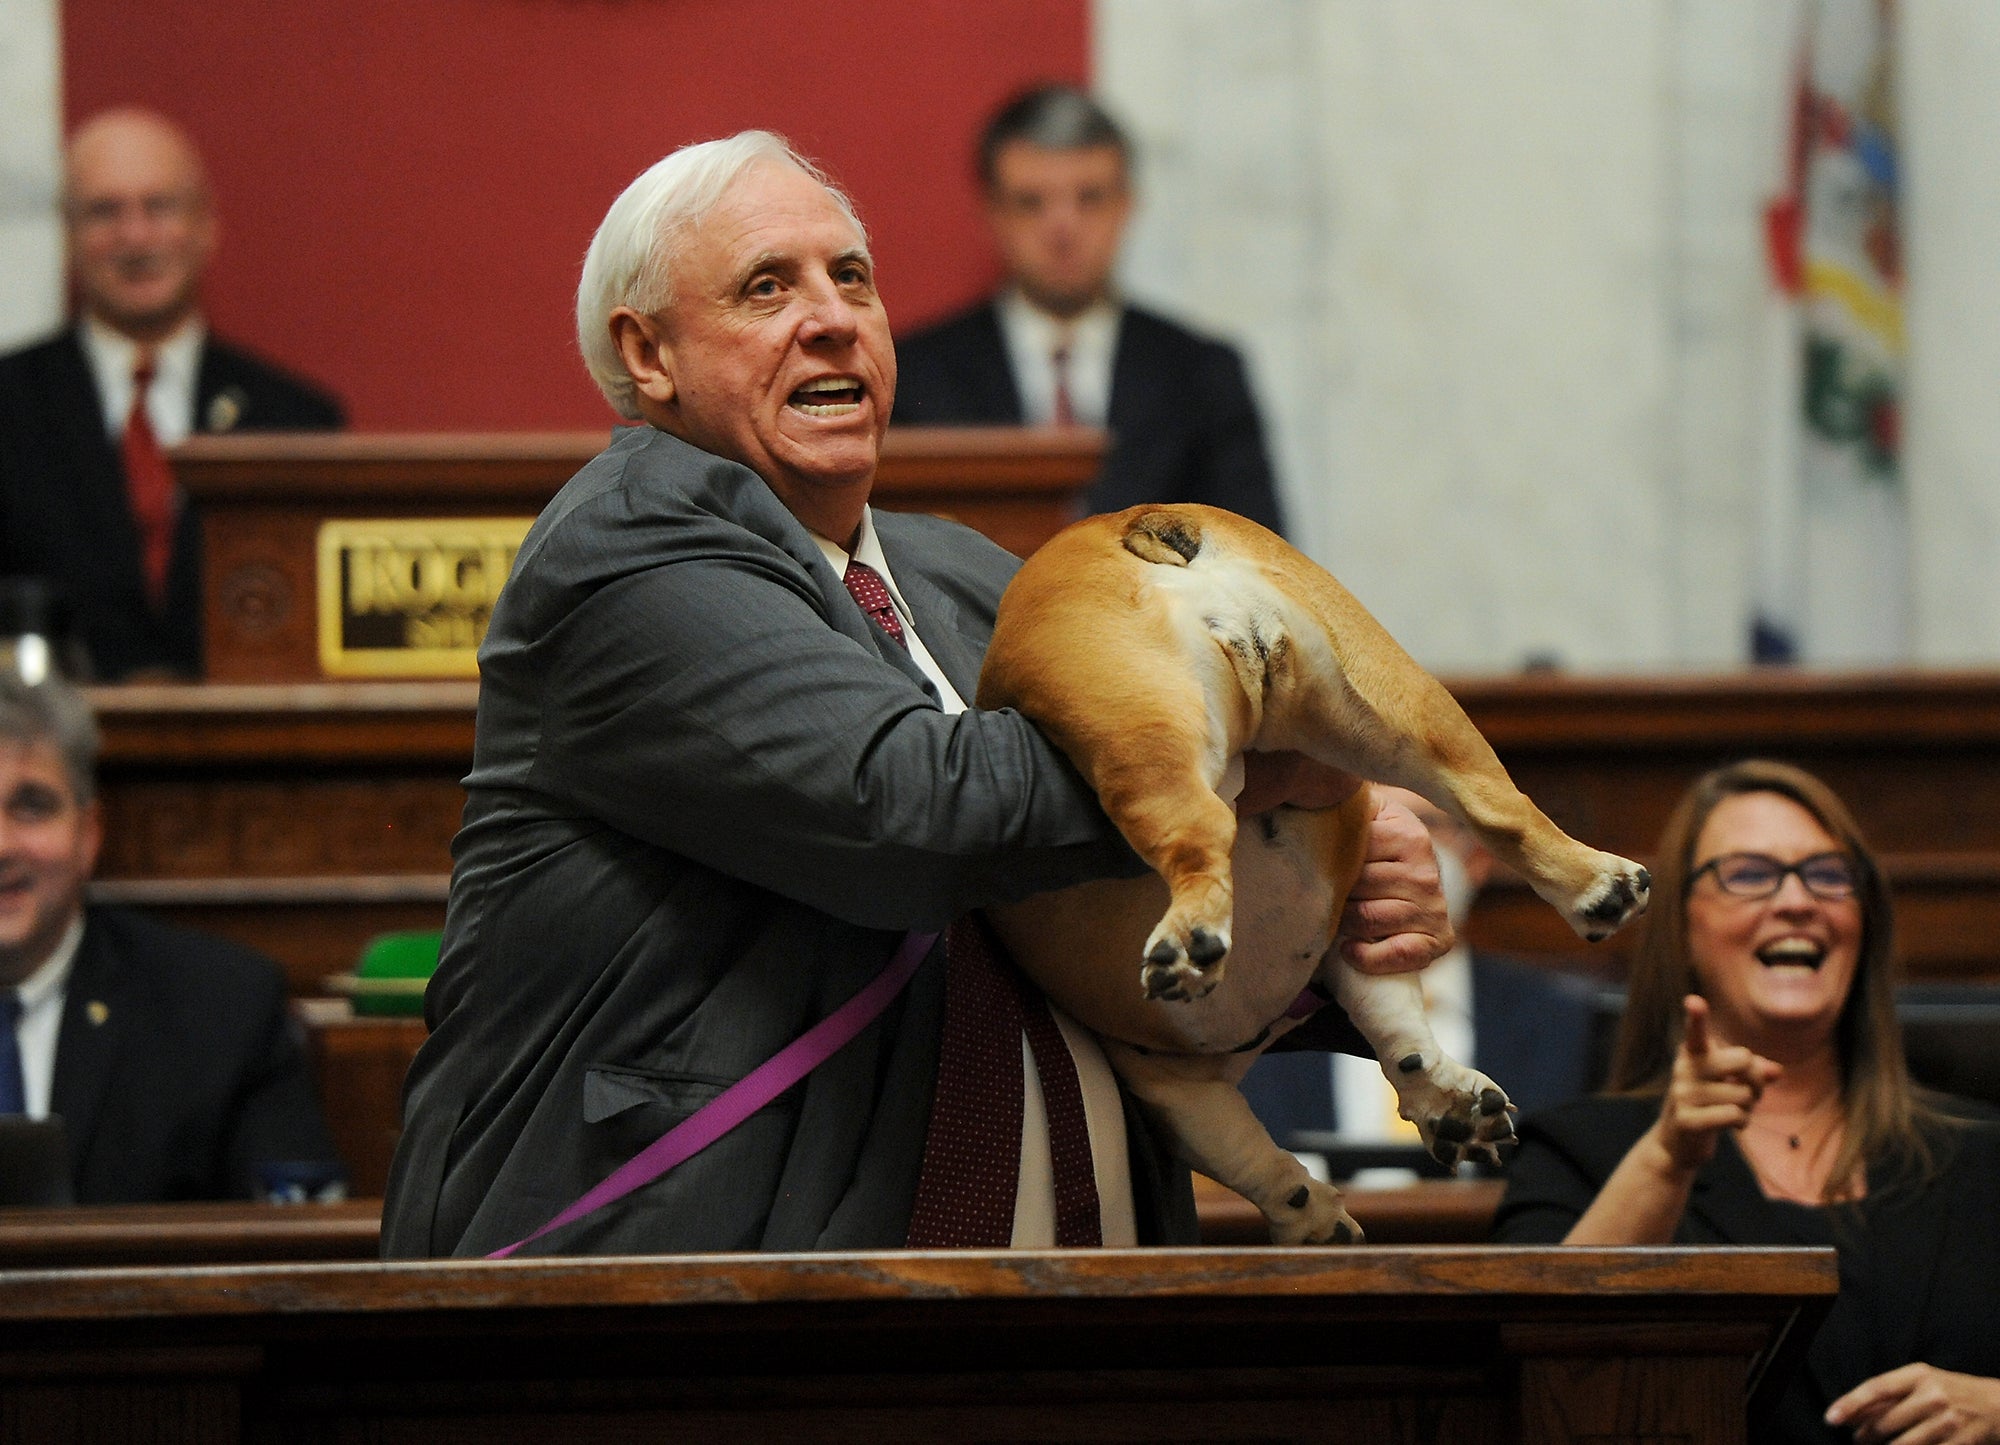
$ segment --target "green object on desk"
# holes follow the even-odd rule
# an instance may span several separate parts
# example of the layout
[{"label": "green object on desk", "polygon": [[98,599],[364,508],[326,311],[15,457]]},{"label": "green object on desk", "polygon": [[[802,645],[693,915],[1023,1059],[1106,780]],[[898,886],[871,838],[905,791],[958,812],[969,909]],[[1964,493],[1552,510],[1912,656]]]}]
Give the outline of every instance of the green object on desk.
[{"label": "green object on desk", "polygon": [[376,937],[366,946],[354,976],[351,990],[356,1014],[366,1016],[418,1015],[422,1012],[424,987],[437,967],[442,932],[438,930],[389,933]]}]

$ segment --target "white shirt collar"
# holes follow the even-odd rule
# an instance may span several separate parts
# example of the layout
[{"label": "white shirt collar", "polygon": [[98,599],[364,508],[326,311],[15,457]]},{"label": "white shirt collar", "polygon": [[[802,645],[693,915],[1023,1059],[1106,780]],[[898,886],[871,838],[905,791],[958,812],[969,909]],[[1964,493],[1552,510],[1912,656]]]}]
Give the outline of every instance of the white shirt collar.
[{"label": "white shirt collar", "polygon": [[47,960],[16,989],[22,1008],[16,1035],[20,1053],[26,1110],[31,1118],[45,1118],[50,1110],[56,1055],[68,985],[85,927],[85,916],[80,909]]},{"label": "white shirt collar", "polygon": [[15,988],[25,1014],[64,992],[77,954],[84,929],[84,915],[80,908],[47,960]]},{"label": "white shirt collar", "polygon": [[[148,417],[163,448],[179,444],[193,432],[200,356],[207,331],[199,315],[190,317],[173,335],[154,349],[154,377],[148,392]],[[78,328],[79,340],[98,388],[107,435],[115,442],[122,438],[133,396],[133,372],[139,358],[140,344],[87,313]]]},{"label": "white shirt collar", "polygon": [[1038,309],[1013,287],[997,298],[996,313],[1027,424],[1048,424],[1054,416],[1055,377],[1052,357],[1059,345],[1068,347],[1067,378],[1075,420],[1082,425],[1103,426],[1107,421],[1115,350],[1122,308],[1112,300],[1100,301],[1067,322]]}]

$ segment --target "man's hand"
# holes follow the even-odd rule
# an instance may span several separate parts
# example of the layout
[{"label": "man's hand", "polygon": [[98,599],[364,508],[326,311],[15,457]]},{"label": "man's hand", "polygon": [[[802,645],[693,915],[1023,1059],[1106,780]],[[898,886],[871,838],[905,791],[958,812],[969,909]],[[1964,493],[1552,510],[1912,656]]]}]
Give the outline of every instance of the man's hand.
[{"label": "man's hand", "polygon": [[1384,799],[1371,824],[1363,868],[1347,899],[1337,935],[1342,958],[1362,973],[1381,974],[1419,970],[1449,951],[1455,940],[1442,890],[1437,861],[1428,831],[1406,807]]},{"label": "man's hand", "polygon": [[1835,1401],[1824,1414],[1827,1424],[1835,1426],[1852,1425],[1857,1445],[2000,1445],[2000,1380],[1942,1370],[1927,1364],[1915,1363],[1872,1377]]},{"label": "man's hand", "polygon": [[1743,1046],[1715,1045],[1708,1034],[1708,1001],[1692,993],[1684,998],[1684,1031],[1655,1133],[1674,1170],[1691,1176],[1712,1157],[1722,1130],[1744,1128],[1761,1093],[1783,1073],[1781,1066]]}]

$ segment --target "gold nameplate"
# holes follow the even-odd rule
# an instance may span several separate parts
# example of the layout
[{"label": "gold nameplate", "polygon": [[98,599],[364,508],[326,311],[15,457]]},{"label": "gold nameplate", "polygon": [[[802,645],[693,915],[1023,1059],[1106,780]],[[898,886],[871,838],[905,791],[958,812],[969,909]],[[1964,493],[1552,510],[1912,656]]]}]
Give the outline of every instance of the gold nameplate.
[{"label": "gold nameplate", "polygon": [[485,634],[495,602],[533,517],[326,521],[319,528],[317,578],[320,664],[326,675],[338,677],[477,677],[476,651]]}]

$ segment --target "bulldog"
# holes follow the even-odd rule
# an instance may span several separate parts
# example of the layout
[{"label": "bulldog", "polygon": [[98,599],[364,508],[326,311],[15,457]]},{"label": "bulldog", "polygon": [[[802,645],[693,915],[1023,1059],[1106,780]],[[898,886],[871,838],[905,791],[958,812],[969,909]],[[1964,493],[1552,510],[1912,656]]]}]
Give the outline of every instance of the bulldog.
[{"label": "bulldog", "polygon": [[1445,689],[1419,667],[1333,577],[1268,530],[1225,511],[1194,505],[1146,505],[1071,525],[1028,559],[1003,596],[976,696],[981,708],[1015,707],[1066,752],[1153,876],[1090,883],[987,911],[1018,964],[1064,1009],[1101,1038],[1111,1064],[1191,1165],[1255,1202],[1278,1244],[1359,1241],[1339,1194],[1274,1143],[1236,1087],[1259,1052],[1331,998],[1369,1042],[1431,1155],[1448,1164],[1497,1152],[1513,1134],[1508,1097],[1491,1079],[1446,1057],[1428,1027],[1417,975],[1362,975],[1332,946],[1343,903],[1359,872],[1377,801],[1366,785],[1335,809],[1280,809],[1239,830],[1233,806],[1244,750],[1294,750],[1361,778],[1408,787],[1462,820],[1588,940],[1603,939],[1646,907],[1651,882],[1644,867],[1568,838],[1515,787],[1491,748]]}]

